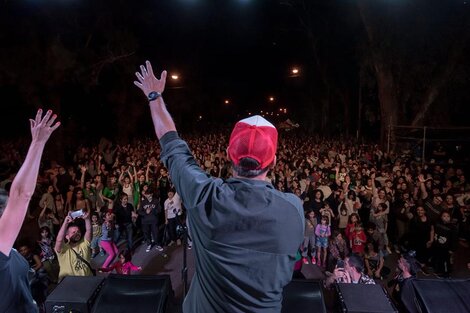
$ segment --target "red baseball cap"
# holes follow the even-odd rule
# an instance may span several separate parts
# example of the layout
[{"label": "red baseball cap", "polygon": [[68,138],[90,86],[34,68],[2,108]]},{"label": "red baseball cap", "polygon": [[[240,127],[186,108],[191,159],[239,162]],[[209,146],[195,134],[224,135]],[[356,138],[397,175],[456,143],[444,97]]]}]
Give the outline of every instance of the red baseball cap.
[{"label": "red baseball cap", "polygon": [[260,163],[260,169],[264,169],[272,163],[275,157],[277,146],[278,133],[274,125],[259,115],[256,115],[237,122],[231,134],[228,149],[228,153],[231,160],[235,165],[239,165],[240,160],[244,158],[252,158]]}]

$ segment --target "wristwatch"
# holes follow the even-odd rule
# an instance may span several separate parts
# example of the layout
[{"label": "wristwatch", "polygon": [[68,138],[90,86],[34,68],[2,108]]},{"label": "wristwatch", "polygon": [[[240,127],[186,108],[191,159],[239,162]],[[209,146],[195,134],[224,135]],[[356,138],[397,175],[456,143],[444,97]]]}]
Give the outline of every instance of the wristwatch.
[{"label": "wristwatch", "polygon": [[162,94],[158,92],[154,91],[153,91],[149,93],[147,97],[148,97],[149,102],[153,101],[157,99],[162,96]]}]

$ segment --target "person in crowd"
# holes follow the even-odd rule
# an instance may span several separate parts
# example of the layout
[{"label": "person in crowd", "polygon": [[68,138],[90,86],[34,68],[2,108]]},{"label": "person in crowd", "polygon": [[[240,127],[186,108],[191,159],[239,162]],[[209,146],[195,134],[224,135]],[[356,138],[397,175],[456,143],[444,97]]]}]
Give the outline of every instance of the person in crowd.
[{"label": "person in crowd", "polygon": [[397,274],[388,284],[389,287],[393,287],[392,294],[392,298],[396,304],[400,312],[412,313],[416,313],[420,312],[416,305],[416,300],[415,289],[412,284],[413,281],[420,270],[420,266],[415,257],[416,252],[412,250],[401,255],[397,264]]},{"label": "person in crowd", "polygon": [[[92,229],[89,214],[87,212],[73,219],[71,213],[66,217],[58,234],[55,245],[55,252],[57,253],[60,269],[59,276],[59,280],[61,280],[66,276],[92,276],[92,269],[90,264],[91,256],[91,251],[90,244],[92,236]],[[85,224],[85,232],[82,236],[82,225]]]},{"label": "person in crowd", "polygon": [[40,238],[37,242],[41,250],[40,257],[43,267],[47,273],[50,282],[54,284],[58,282],[59,266],[56,256],[54,252],[53,243],[53,237],[50,230],[47,226],[40,227]]},{"label": "person in crowd", "polygon": [[113,210],[116,199],[118,199],[119,191],[120,188],[118,183],[117,180],[116,176],[111,176],[107,178],[107,183],[106,185],[102,191],[101,196],[103,200],[107,202],[107,206],[108,210]]},{"label": "person in crowd", "polygon": [[38,218],[38,224],[40,228],[44,226],[48,227],[52,234],[53,237],[54,235],[53,231],[55,226],[56,225],[60,225],[60,222],[56,217],[52,210],[46,206],[45,205],[42,209]]},{"label": "person in crowd", "polygon": [[379,248],[383,251],[386,251],[390,255],[391,251],[388,245],[389,244],[387,232],[389,222],[388,221],[388,208],[386,203],[383,202],[378,204],[376,211],[371,211],[371,215],[369,220],[376,225],[376,229],[379,233],[381,237],[381,241],[384,245]]},{"label": "person in crowd", "polygon": [[302,247],[302,261],[304,264],[308,264],[308,254],[310,251],[311,259],[311,263],[316,265],[316,249],[315,251],[316,243],[315,233],[318,222],[313,209],[311,209],[306,212],[305,221],[305,226],[304,239]]},{"label": "person in crowd", "polygon": [[328,226],[332,227],[332,221],[334,220],[335,216],[335,215],[329,204],[330,203],[325,202],[324,205],[324,207],[320,209],[320,215],[323,217],[327,217],[328,221]]},{"label": "person in crowd", "polygon": [[115,205],[114,211],[116,215],[116,226],[114,236],[114,241],[118,242],[120,237],[124,234],[127,241],[127,249],[132,251],[133,243],[133,214],[135,211],[133,206],[128,200],[128,195],[125,193],[121,193],[120,197],[120,201]]},{"label": "person in crowd", "polygon": [[53,185],[49,185],[47,188],[46,192],[42,195],[41,199],[39,202],[41,208],[48,208],[54,214],[56,214],[56,210],[54,198],[53,192],[54,194],[54,187]]},{"label": "person in crowd", "polygon": [[406,233],[409,227],[410,220],[413,219],[415,210],[415,205],[414,201],[409,192],[403,192],[398,202],[395,206],[395,219],[397,227],[397,234],[396,243],[402,244],[405,239]]},{"label": "person in crowd", "polygon": [[60,224],[62,223],[64,218],[65,218],[65,203],[63,197],[61,193],[57,193],[54,197],[54,201],[58,219]]},{"label": "person in crowd", "polygon": [[441,214],[444,209],[442,206],[443,199],[440,195],[440,188],[436,185],[432,185],[432,195],[430,195],[426,187],[426,181],[423,174],[420,174],[418,177],[419,186],[421,193],[421,199],[424,201],[423,206],[426,211],[427,219],[428,217],[433,225],[438,222]]},{"label": "person in crowd", "polygon": [[347,242],[344,238],[343,234],[336,229],[332,234],[328,247],[328,258],[327,269],[331,274],[339,261],[344,261],[345,257],[349,255],[349,250]]},{"label": "person in crowd", "polygon": [[353,253],[346,257],[343,264],[337,265],[332,275],[329,276],[325,282],[327,287],[331,287],[335,283],[342,283],[365,284],[375,284],[375,281],[366,274],[364,272],[364,263],[363,258],[359,255]]},{"label": "person in crowd", "polygon": [[345,231],[348,224],[349,214],[348,216],[348,211],[344,202],[341,202],[338,207],[338,213],[337,217],[338,221],[338,229],[339,229],[341,233],[345,234]]},{"label": "person in crowd", "polygon": [[36,302],[41,311],[43,311],[45,302],[47,295],[47,288],[49,283],[48,278],[47,272],[43,267],[40,256],[34,253],[31,248],[29,244],[25,243],[20,244],[18,250],[28,263],[30,268],[29,284],[31,288],[31,293],[33,298]]},{"label": "person in crowd", "polygon": [[435,225],[434,230],[434,240],[432,245],[433,253],[432,262],[434,270],[436,275],[445,277],[449,277],[451,271],[452,261],[452,256],[455,250],[456,246],[457,234],[457,230],[455,226],[452,222],[450,213],[444,210],[441,214],[440,221]]},{"label": "person in crowd", "polygon": [[162,72],[161,78],[157,79],[154,75],[150,62],[146,62],[134,83],[142,90],[149,103],[156,134],[162,147],[162,159],[165,165],[169,169],[171,178],[187,209],[189,227],[194,248],[198,256],[196,260],[196,271],[188,294],[183,304],[183,312],[200,312],[245,311],[270,312],[281,310],[282,288],[291,280],[296,254],[304,238],[304,214],[300,199],[293,194],[282,194],[265,181],[268,169],[276,165],[277,131],[273,125],[259,115],[239,121],[232,132],[227,150],[232,165],[234,178],[224,181],[219,178],[212,178],[198,166],[186,143],[177,134],[175,125],[165,106],[162,96],[166,80],[166,71]]},{"label": "person in crowd", "polygon": [[116,220],[115,214],[111,212],[106,212],[104,222],[102,223],[101,228],[100,247],[107,253],[107,257],[102,266],[104,268],[108,267],[114,260],[118,253],[118,249],[114,241],[114,234],[115,230]]},{"label": "person in crowd", "polygon": [[362,256],[364,254],[366,239],[367,239],[363,228],[361,224],[356,224],[355,228],[354,229],[350,235],[350,244],[351,250],[352,252]]},{"label": "person in crowd", "polygon": [[431,221],[428,218],[425,212],[425,209],[421,206],[416,207],[416,215],[410,222],[409,233],[408,237],[410,249],[416,251],[416,258],[423,268],[429,261],[430,255],[430,249],[434,241],[435,228]]},{"label": "person in crowd", "polygon": [[178,246],[181,245],[181,239],[177,238],[176,229],[179,222],[178,220],[180,215],[182,214],[182,203],[181,199],[177,193],[172,188],[168,192],[168,197],[165,201],[165,223],[168,228],[170,243],[169,241],[168,246],[172,246],[176,241]]},{"label": "person in crowd", "polygon": [[98,213],[97,212],[93,212],[91,216],[92,232],[92,240],[90,244],[90,249],[91,247],[92,253],[91,258],[95,258],[98,254],[100,250],[100,241],[102,233],[102,226],[100,223],[100,217]]},{"label": "person in crowd", "polygon": [[326,266],[326,262],[328,246],[329,237],[331,236],[331,229],[329,225],[329,220],[327,216],[321,216],[321,223],[316,226],[315,230],[317,257],[317,262],[318,266],[325,268]]},{"label": "person in crowd", "polygon": [[80,187],[77,187],[73,189],[73,191],[70,203],[70,207],[68,208],[69,212],[74,212],[79,211],[86,212],[90,212],[90,206],[89,202],[85,197],[83,191]]},{"label": "person in crowd", "polygon": [[141,218],[142,231],[144,235],[144,240],[147,245],[146,252],[150,252],[153,246],[159,251],[163,251],[158,234],[157,226],[158,224],[158,215],[161,210],[160,203],[158,198],[154,196],[154,192],[152,188],[149,188],[143,195],[138,213]]},{"label": "person in crowd", "polygon": [[49,110],[44,117],[41,108],[37,113],[35,118],[30,120],[30,125],[32,140],[25,159],[21,167],[12,182],[8,197],[3,194],[0,198],[0,286],[8,286],[8,288],[2,288],[2,295],[0,298],[0,312],[10,313],[17,312],[38,312],[38,309],[32,297],[27,277],[29,269],[28,262],[12,247],[19,233],[27,212],[29,203],[35,189],[43,151],[46,143],[52,134],[59,126],[61,122],[53,123],[58,117]]},{"label": "person in crowd", "polygon": [[366,244],[364,259],[366,272],[370,278],[371,277],[382,280],[386,278],[390,273],[390,269],[384,265],[384,256],[383,252],[379,249],[377,244],[376,244],[370,242]]},{"label": "person in crowd", "polygon": [[122,171],[118,180],[121,186],[121,188],[122,192],[126,194],[128,196],[128,200],[129,204],[133,205],[134,197],[134,191],[133,176],[130,171],[130,164],[129,167],[126,171]]},{"label": "person in crowd", "polygon": [[107,267],[98,269],[101,272],[110,272],[114,271],[118,274],[125,275],[131,275],[132,270],[133,271],[141,271],[142,267],[134,265],[132,262],[132,256],[130,251],[128,250],[122,250],[119,254],[118,256],[118,260],[114,263]]}]

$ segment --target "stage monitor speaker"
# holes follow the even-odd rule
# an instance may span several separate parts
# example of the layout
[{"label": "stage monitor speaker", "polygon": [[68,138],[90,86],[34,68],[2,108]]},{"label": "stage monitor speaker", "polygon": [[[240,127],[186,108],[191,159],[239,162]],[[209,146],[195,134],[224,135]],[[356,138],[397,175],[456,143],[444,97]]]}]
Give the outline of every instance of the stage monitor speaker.
[{"label": "stage monitor speaker", "polygon": [[100,291],[104,281],[104,277],[98,277],[90,276],[86,277],[78,276],[66,276],[51,293],[46,300],[45,304],[47,313],[67,313],[71,312],[78,313],[90,313],[95,300]]},{"label": "stage monitor speaker", "polygon": [[145,313],[162,313],[166,312],[167,306],[169,301],[169,297],[173,297],[173,293],[169,275],[155,275],[151,276],[139,275],[117,275],[111,274],[107,279],[93,309],[92,313]]},{"label": "stage monitor speaker", "polygon": [[345,313],[393,313],[398,312],[394,305],[391,302],[384,288],[377,284],[351,284],[341,283],[336,285],[339,303],[339,311]]},{"label": "stage monitor speaker", "polygon": [[417,279],[413,281],[417,305],[420,307],[420,312],[425,313],[432,313],[465,312],[470,312],[470,280],[451,280]]},{"label": "stage monitor speaker", "polygon": [[313,312],[322,313],[326,313],[326,309],[322,289],[322,282],[314,280],[294,280],[285,286],[283,292],[282,313],[309,313]]}]

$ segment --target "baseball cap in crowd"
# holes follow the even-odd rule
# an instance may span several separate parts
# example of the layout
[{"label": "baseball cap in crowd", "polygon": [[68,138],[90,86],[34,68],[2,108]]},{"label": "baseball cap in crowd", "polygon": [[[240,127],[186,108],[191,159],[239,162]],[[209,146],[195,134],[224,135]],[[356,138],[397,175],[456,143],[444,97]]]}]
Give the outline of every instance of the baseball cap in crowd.
[{"label": "baseball cap in crowd", "polygon": [[257,115],[238,121],[231,134],[228,149],[228,154],[234,165],[238,166],[240,162],[243,158],[252,158],[260,163],[259,169],[263,169],[270,165],[274,160],[277,148],[278,133],[274,125],[259,115]]}]

